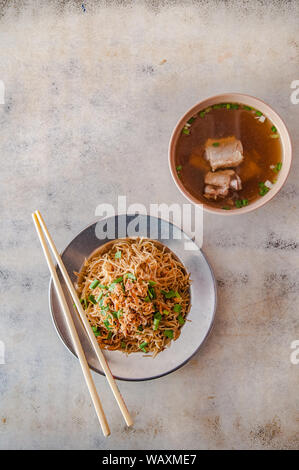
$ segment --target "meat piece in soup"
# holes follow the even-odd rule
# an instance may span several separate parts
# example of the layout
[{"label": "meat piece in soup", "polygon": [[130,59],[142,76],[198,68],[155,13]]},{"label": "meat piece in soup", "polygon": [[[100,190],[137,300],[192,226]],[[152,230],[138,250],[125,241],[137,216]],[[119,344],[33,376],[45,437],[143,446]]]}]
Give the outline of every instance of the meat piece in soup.
[{"label": "meat piece in soup", "polygon": [[242,184],[240,178],[234,170],[220,170],[216,172],[208,172],[205,176],[205,181],[204,196],[209,199],[224,198],[228,196],[230,188],[237,191],[242,189]]},{"label": "meat piece in soup", "polygon": [[250,204],[270,191],[278,178],[278,174],[282,166],[282,150],[279,133],[275,126],[262,112],[247,105],[238,103],[218,103],[200,111],[186,122],[177,141],[175,158],[176,170],[181,183],[192,197],[207,205],[221,209],[238,209]]},{"label": "meat piece in soup", "polygon": [[243,147],[241,141],[232,136],[224,138],[216,139],[209,138],[206,142],[205,149],[205,154],[206,158],[209,162],[213,171],[218,169],[229,168],[234,168],[238,166],[242,163],[243,159]]}]

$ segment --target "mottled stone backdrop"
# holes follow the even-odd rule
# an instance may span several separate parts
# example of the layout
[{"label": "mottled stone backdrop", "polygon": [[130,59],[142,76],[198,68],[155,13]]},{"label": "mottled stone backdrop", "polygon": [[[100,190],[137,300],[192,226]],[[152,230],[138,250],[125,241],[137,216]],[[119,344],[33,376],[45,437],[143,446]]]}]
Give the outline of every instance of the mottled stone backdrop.
[{"label": "mottled stone backdrop", "polygon": [[[78,2],[42,2],[28,1],[0,1],[0,79],[5,85],[5,104],[0,104],[1,212],[0,241],[1,315],[0,320],[0,341],[5,341],[5,365],[0,364],[0,448],[172,449],[271,448],[295,449],[299,447],[299,367],[290,363],[291,342],[299,338],[298,302],[299,298],[298,227],[298,146],[299,105],[290,104],[291,82],[299,77],[299,3],[295,1],[184,1]],[[294,161],[287,185],[271,203],[257,212],[243,216],[224,218],[205,214],[204,249],[214,269],[219,289],[219,306],[214,330],[201,352],[184,368],[167,377],[147,383],[119,383],[134,418],[135,427],[127,429],[103,377],[94,377],[113,431],[108,441],[103,438],[77,362],[62,345],[53,328],[48,307],[48,272],[31,221],[31,212],[37,208],[42,211],[60,249],[94,217],[96,206],[103,202],[115,203],[119,194],[126,194],[129,202],[185,202],[173,184],[168,170],[167,149],[170,134],[176,121],[187,108],[207,96],[226,91],[237,91],[256,95],[275,107],[289,126],[294,146]]]}]

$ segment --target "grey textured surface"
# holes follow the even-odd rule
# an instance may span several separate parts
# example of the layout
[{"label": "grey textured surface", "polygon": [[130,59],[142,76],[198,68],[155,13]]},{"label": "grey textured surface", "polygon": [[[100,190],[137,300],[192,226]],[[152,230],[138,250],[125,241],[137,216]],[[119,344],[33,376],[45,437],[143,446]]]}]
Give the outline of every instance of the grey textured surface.
[{"label": "grey textured surface", "polygon": [[[30,2],[1,2],[0,33],[1,50],[0,75],[6,86],[5,105],[0,105],[1,205],[0,249],[1,309],[0,338],[6,345],[6,365],[0,365],[0,448],[122,448],[186,448],[299,448],[299,408],[298,387],[299,367],[290,363],[290,343],[299,337],[298,305],[299,293],[298,232],[298,140],[299,107],[290,103],[290,83],[298,77],[299,47],[299,2],[148,2],[146,6],[139,2],[85,3],[86,13],[79,2],[53,2],[48,6]],[[219,285],[219,306],[214,330],[203,350],[185,367],[170,376],[148,383],[120,383],[120,387],[135,418],[135,427],[127,430],[103,377],[95,377],[111,427],[112,435],[107,441],[102,436],[76,360],[67,352],[54,331],[48,309],[48,272],[31,221],[30,213],[38,207],[44,214],[58,246],[61,250],[77,232],[93,218],[96,206],[102,202],[116,203],[117,194],[126,194],[129,202],[185,202],[174,186],[168,170],[167,149],[170,134],[179,116],[189,107],[204,97],[223,91],[239,91],[255,95],[272,104],[285,120],[293,137],[294,161],[286,186],[268,206],[243,217],[223,218],[206,214],[204,248],[214,269]]]}]

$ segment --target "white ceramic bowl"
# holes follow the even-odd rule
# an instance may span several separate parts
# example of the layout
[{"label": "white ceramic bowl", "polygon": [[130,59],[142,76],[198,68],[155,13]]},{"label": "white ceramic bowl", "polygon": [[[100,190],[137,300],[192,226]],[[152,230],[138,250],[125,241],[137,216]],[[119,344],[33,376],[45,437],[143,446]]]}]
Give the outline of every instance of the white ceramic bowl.
[{"label": "white ceramic bowl", "polygon": [[[197,204],[203,204],[204,209],[208,212],[220,214],[225,216],[238,215],[250,212],[266,204],[280,191],[286,180],[290,170],[292,155],[292,151],[291,140],[286,125],[278,114],[270,106],[260,99],[245,94],[235,93],[228,93],[210,97],[205,100],[198,103],[186,112],[178,122],[171,136],[169,147],[169,161],[170,169],[174,182],[185,197],[190,201]],[[176,169],[175,157],[176,151],[176,146],[184,126],[187,121],[201,110],[219,103],[240,103],[259,110],[275,125],[280,136],[282,148],[282,167],[278,175],[277,180],[273,188],[264,196],[244,207],[237,210],[233,210],[229,211],[214,207],[208,201],[204,202],[196,198],[187,190],[178,176]]]}]

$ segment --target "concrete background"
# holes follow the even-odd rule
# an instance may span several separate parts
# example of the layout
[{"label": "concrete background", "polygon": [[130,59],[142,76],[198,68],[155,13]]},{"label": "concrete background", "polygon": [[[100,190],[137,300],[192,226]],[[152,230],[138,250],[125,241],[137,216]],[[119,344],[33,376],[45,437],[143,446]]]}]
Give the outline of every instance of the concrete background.
[{"label": "concrete background", "polygon": [[[67,2],[0,2],[0,79],[5,83],[5,104],[0,106],[1,209],[0,248],[1,309],[0,338],[6,344],[6,365],[0,365],[0,448],[173,449],[230,449],[299,448],[299,367],[290,363],[291,342],[299,338],[298,192],[299,105],[290,104],[291,82],[299,77],[299,5],[297,1],[206,2],[176,1],[122,2],[84,2]],[[96,206],[103,202],[116,203],[117,195],[127,195],[129,202],[185,202],[172,182],[168,169],[167,148],[170,134],[178,118],[190,106],[207,96],[226,91],[238,91],[255,95],[269,102],[284,118],[290,130],[294,146],[294,162],[287,184],[274,200],[256,213],[226,219],[205,214],[204,250],[212,264],[219,285],[219,306],[214,330],[204,348],[187,366],[167,377],[147,383],[120,383],[120,388],[135,419],[135,427],[127,430],[103,377],[95,377],[113,434],[107,441],[103,438],[77,362],[62,345],[53,328],[48,307],[48,271],[31,222],[31,212],[37,208],[43,212],[60,250],[94,217]]]}]

